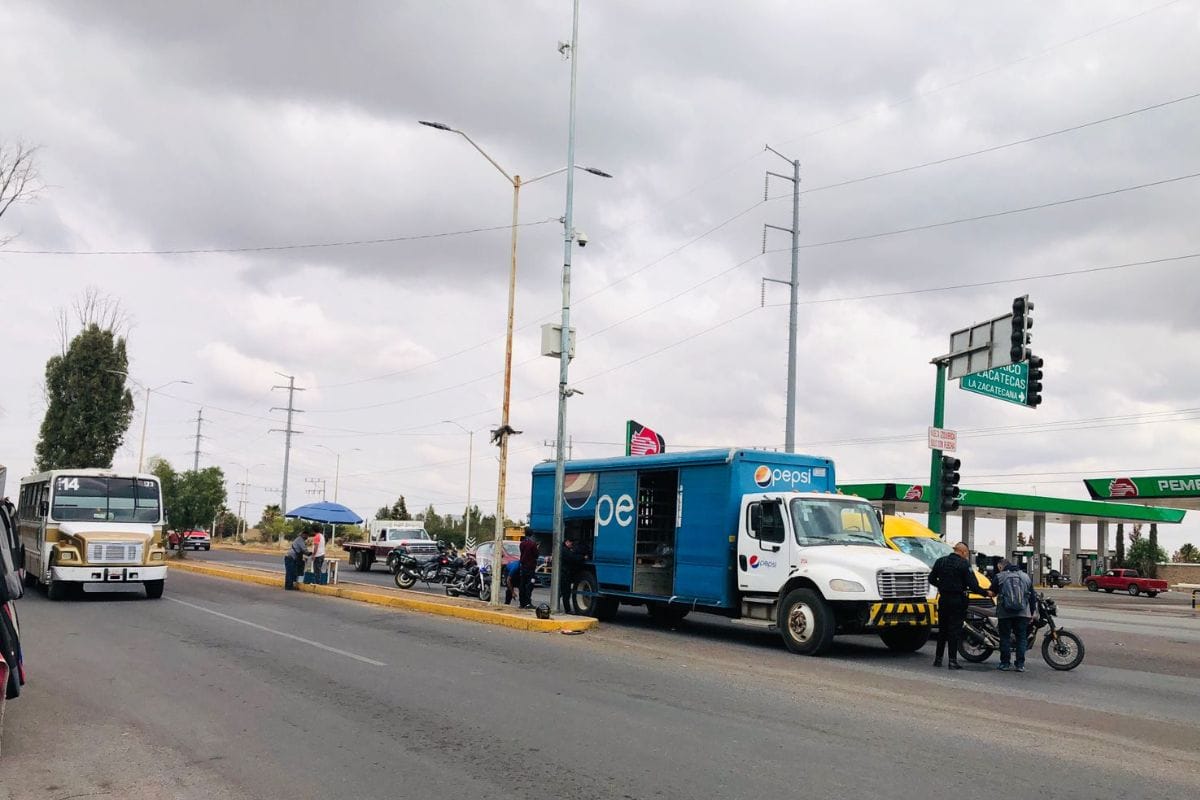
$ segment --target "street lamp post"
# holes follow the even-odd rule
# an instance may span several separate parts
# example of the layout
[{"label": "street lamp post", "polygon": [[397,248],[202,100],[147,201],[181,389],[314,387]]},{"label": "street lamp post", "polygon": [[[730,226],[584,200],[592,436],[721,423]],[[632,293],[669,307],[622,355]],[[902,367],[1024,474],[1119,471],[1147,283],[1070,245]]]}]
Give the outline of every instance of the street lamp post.
[{"label": "street lamp post", "polygon": [[466,506],[465,521],[464,548],[469,549],[473,547],[474,543],[471,536],[471,513],[473,453],[473,437],[474,431],[466,428],[454,420],[446,420],[442,422],[455,425],[468,434],[469,438],[469,445]]},{"label": "street lamp post", "polygon": [[505,359],[501,416],[500,426],[493,432],[493,440],[500,448],[492,572],[492,586],[491,605],[498,607],[501,603],[499,595],[501,583],[502,559],[502,545],[504,529],[508,444],[509,436],[516,433],[509,424],[512,355],[517,257],[519,192],[521,187],[564,172],[568,172],[568,186],[572,185],[573,174],[571,166],[601,177],[612,178],[610,174],[598,169],[572,164],[543,174],[528,180],[522,180],[519,175],[511,175],[494,159],[464,132],[441,122],[419,120],[420,124],[435,129],[458,134],[468,141],[484,158],[496,168],[513,187],[510,272],[509,278]]},{"label": "street lamp post", "polygon": [[[143,410],[143,422],[140,440],[138,470],[139,474],[143,469],[145,445],[150,398],[151,393],[178,383],[192,385],[191,380],[177,379],[165,383],[153,388],[143,385],[145,392],[145,398]],[[115,370],[105,370],[111,373],[123,375],[135,383],[141,384],[125,371]]]}]

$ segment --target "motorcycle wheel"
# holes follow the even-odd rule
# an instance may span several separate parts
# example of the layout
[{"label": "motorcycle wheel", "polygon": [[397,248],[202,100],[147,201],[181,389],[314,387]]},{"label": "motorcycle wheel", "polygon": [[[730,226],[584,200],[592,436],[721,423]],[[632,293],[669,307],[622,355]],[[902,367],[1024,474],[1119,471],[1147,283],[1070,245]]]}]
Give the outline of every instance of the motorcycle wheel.
[{"label": "motorcycle wheel", "polygon": [[958,650],[961,657],[966,660],[973,663],[981,663],[987,660],[995,651],[979,638],[968,633],[964,632],[964,636],[960,640]]},{"label": "motorcycle wheel", "polygon": [[402,568],[395,573],[394,581],[397,587],[403,589],[409,589],[413,587],[418,579],[416,575]]},{"label": "motorcycle wheel", "polygon": [[1047,664],[1055,670],[1064,671],[1072,670],[1082,662],[1085,654],[1084,645],[1078,636],[1060,628],[1057,632],[1057,643],[1048,633],[1044,636],[1042,644],[1042,655]]},{"label": "motorcycle wheel", "polygon": [[479,594],[480,600],[484,602],[490,602],[491,596],[491,581],[489,577],[481,580]]},{"label": "motorcycle wheel", "polygon": [[450,585],[445,585],[445,595],[453,597],[458,597],[459,592],[456,586]]}]

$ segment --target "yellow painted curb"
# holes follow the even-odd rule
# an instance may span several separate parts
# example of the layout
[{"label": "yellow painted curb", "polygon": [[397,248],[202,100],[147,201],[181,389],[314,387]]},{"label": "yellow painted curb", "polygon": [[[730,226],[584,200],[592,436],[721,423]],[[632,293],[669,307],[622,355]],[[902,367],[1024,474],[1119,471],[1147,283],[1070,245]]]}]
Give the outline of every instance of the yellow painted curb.
[{"label": "yellow painted curb", "polygon": [[[598,620],[587,617],[543,620],[530,615],[495,610],[488,607],[461,605],[449,598],[443,599],[425,596],[412,596],[399,590],[381,589],[377,591],[350,587],[297,584],[297,588],[303,591],[376,605],[452,617],[521,630],[540,632],[568,631],[584,631],[598,627]],[[168,564],[170,568],[193,573],[274,587],[282,587],[283,578],[267,573],[172,560]]]}]

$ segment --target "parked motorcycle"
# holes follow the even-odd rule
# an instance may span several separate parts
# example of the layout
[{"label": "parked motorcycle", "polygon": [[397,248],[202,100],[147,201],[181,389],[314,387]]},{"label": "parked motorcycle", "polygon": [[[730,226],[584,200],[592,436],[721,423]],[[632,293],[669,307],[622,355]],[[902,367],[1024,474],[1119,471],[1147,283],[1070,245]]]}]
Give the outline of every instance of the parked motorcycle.
[{"label": "parked motorcycle", "polygon": [[446,585],[445,590],[448,596],[458,596],[477,597],[486,602],[491,599],[491,577],[490,568],[486,565],[479,565],[473,558],[468,558],[464,562],[455,581]]},{"label": "parked motorcycle", "polygon": [[454,547],[439,543],[439,554],[424,562],[407,553],[395,551],[389,559],[389,566],[392,570],[397,587],[408,590],[419,580],[429,585],[437,583],[447,584],[454,581],[461,562]]},{"label": "parked motorcycle", "polygon": [[[1075,634],[1057,626],[1055,619],[1057,612],[1056,601],[1039,592],[1036,596],[1037,615],[1031,620],[1028,633],[1027,650],[1032,650],[1039,630],[1044,630],[1041,650],[1043,658],[1049,666],[1056,670],[1064,671],[1074,669],[1083,661],[1085,649],[1081,639]],[[1000,648],[1000,638],[997,625],[995,608],[968,606],[963,636],[959,646],[959,653],[965,660],[977,663],[984,662]]]}]

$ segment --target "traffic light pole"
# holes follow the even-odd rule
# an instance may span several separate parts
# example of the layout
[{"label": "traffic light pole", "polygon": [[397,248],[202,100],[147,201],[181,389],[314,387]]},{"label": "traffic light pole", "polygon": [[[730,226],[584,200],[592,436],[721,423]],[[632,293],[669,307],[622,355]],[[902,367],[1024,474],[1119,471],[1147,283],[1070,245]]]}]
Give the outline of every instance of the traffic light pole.
[{"label": "traffic light pole", "polygon": [[[944,514],[941,505],[941,489],[942,451],[934,448],[931,452],[930,480],[925,496],[928,506],[928,528],[944,538],[943,529]],[[944,415],[946,372],[946,364],[942,361],[935,362],[937,372],[933,420],[933,426],[939,429],[943,427]]]}]

